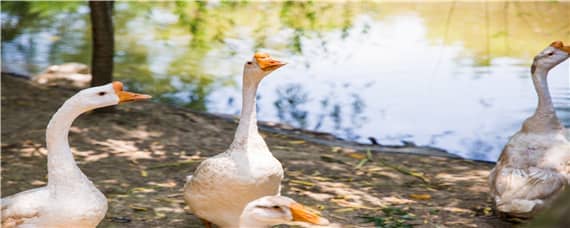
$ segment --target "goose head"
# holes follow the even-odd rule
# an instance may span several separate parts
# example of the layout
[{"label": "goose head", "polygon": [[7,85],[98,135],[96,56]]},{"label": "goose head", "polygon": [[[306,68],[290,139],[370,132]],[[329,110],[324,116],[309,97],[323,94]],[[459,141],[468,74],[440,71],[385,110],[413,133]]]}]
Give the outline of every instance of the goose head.
[{"label": "goose head", "polygon": [[538,54],[534,59],[531,70],[532,74],[538,69],[545,71],[548,71],[554,67],[570,57],[570,46],[564,46],[563,41],[555,41]]},{"label": "goose head", "polygon": [[100,86],[84,89],[79,92],[70,99],[73,103],[75,107],[84,111],[88,111],[93,109],[105,107],[119,104],[132,101],[149,99],[152,97],[144,94],[140,94],[124,91],[122,82],[116,81],[111,83]]},{"label": "goose head", "polygon": [[278,60],[270,56],[269,54],[261,52],[256,52],[253,57],[252,60],[248,61],[244,64],[244,74],[248,77],[252,77],[259,80],[263,79],[263,78],[286,64],[285,62]]},{"label": "goose head", "polygon": [[293,223],[300,224],[306,223],[318,225],[328,225],[329,221],[326,219],[319,216],[302,205],[287,197],[279,196],[265,196],[247,204],[240,218],[241,227],[269,227],[280,224],[289,224]]}]

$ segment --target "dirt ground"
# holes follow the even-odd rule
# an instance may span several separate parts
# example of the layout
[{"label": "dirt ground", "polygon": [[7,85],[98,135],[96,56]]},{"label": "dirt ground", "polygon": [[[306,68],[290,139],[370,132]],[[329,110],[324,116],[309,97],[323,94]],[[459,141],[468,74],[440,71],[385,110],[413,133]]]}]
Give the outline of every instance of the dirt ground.
[{"label": "dirt ground", "polygon": [[[319,144],[281,134],[261,131],[273,153],[283,164],[285,171],[283,194],[318,210],[332,222],[350,227],[488,227],[509,227],[514,224],[501,221],[494,215],[486,181],[491,164],[446,157],[377,152],[369,153],[348,147]],[[185,205],[182,195],[185,177],[192,173],[201,160],[224,151],[232,139],[237,122],[218,117],[153,102],[141,102],[121,105],[112,113],[86,113],[76,120],[70,132],[70,145],[80,168],[109,199],[109,211],[99,227],[203,227],[198,219],[184,210]],[[46,184],[46,167],[45,128],[50,117],[67,98],[75,93],[72,89],[41,86],[26,80],[2,75],[1,116],[2,123],[1,194],[5,196]]]}]

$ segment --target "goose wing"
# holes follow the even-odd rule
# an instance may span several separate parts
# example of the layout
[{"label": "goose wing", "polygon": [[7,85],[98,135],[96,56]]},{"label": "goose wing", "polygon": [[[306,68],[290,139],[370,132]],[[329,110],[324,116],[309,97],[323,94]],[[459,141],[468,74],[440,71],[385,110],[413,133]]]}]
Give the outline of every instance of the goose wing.
[{"label": "goose wing", "polygon": [[504,178],[500,178],[505,186],[508,186],[502,194],[505,201],[508,198],[514,199],[515,198],[533,200],[544,200],[549,198],[563,189],[567,184],[566,178],[555,170],[543,169],[535,167],[531,167],[527,169],[518,169],[504,170],[510,173]]},{"label": "goose wing", "polygon": [[2,227],[13,227],[18,225],[26,221],[26,220],[35,218],[39,216],[39,212],[41,208],[45,203],[49,197],[49,193],[47,187],[42,187],[21,192],[11,196],[6,197],[1,199],[1,211]]}]

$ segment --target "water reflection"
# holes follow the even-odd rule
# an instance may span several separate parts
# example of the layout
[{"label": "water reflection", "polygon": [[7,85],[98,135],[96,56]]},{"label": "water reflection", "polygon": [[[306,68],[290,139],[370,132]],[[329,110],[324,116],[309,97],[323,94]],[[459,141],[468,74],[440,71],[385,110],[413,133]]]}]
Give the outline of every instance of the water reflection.
[{"label": "water reflection", "polygon": [[278,117],[281,122],[285,122],[294,124],[302,128],[307,128],[307,117],[308,111],[300,107],[307,102],[308,97],[308,93],[304,92],[301,84],[292,84],[282,88],[277,89],[277,95],[278,99],[274,103],[275,109],[276,107]]},{"label": "water reflection", "polygon": [[[553,40],[570,40],[570,3],[560,2],[528,3],[456,3],[286,2],[157,2],[153,3],[119,2],[115,5],[116,53],[115,77],[125,81],[133,89],[151,93],[161,101],[201,110],[234,114],[239,113],[241,72],[244,62],[256,50],[267,51],[291,63],[264,80],[259,92],[259,118],[265,120],[286,122],[299,127],[330,132],[345,138],[367,142],[367,137],[373,137],[383,144],[399,143],[403,140],[440,147],[470,158],[494,160],[509,136],[519,129],[523,120],[531,114],[537,102],[528,71],[532,56]],[[35,74],[49,65],[70,62],[89,63],[91,45],[88,10],[85,2],[46,3],[38,2],[2,2],[2,70],[25,74]],[[557,112],[566,125],[570,125],[569,65],[568,61],[552,71],[549,79]]]}]

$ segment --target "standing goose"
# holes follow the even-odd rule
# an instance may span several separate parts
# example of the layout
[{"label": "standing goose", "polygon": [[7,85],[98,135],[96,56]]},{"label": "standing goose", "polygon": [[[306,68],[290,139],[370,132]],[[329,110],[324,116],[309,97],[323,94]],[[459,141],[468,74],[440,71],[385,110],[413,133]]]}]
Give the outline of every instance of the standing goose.
[{"label": "standing goose", "polygon": [[190,209],[196,216],[202,219],[208,227],[213,223],[223,227],[234,227],[239,224],[239,217],[247,203],[264,196],[280,194],[280,183],[283,177],[283,170],[281,164],[271,153],[262,137],[258,132],[256,114],[256,94],[257,88],[262,79],[286,63],[274,59],[265,53],[256,53],[251,61],[245,62],[243,77],[243,95],[242,110],[239,123],[232,143],[226,151],[203,161],[195,170],[194,175],[188,176],[184,189],[184,198]]},{"label": "standing goose", "polygon": [[68,133],[73,121],[81,114],[90,110],[130,101],[147,99],[151,96],[123,91],[123,86],[121,82],[114,82],[106,85],[85,89],[68,99],[51,118],[46,131],[46,140],[48,152],[48,181],[47,186],[24,191],[1,199],[2,227],[96,227],[104,217],[107,210],[107,199],[81,171],[75,162],[68,143]]},{"label": "standing goose", "polygon": [[524,122],[521,130],[511,137],[508,143],[503,150],[495,168],[491,172],[489,178],[491,193],[494,198],[497,210],[501,213],[515,217],[530,218],[543,208],[549,205],[554,198],[567,186],[570,180],[570,142],[565,138],[564,128],[556,115],[549,92],[547,82],[547,76],[550,69],[569,58],[570,54],[570,46],[564,46],[561,41],[555,41],[548,47],[538,54],[534,59],[531,70],[534,86],[538,95],[538,106],[534,114]]},{"label": "standing goose", "polygon": [[240,218],[239,228],[266,228],[281,224],[288,224],[292,223],[296,225],[302,225],[308,223],[318,225],[328,225],[329,221],[326,219],[321,217],[309,210],[304,206],[287,197],[281,196],[266,196],[253,201],[247,204]]}]

